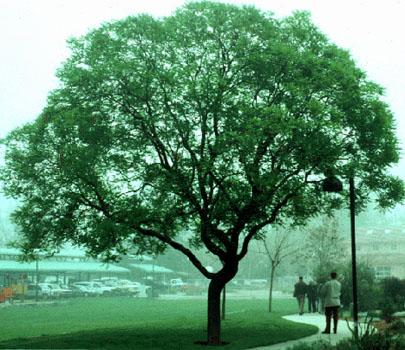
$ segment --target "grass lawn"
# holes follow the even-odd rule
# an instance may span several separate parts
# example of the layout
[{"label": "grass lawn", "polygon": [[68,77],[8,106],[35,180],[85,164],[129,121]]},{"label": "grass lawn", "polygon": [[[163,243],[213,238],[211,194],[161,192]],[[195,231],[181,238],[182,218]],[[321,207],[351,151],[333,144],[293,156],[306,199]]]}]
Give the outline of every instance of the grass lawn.
[{"label": "grass lawn", "polygon": [[[86,349],[187,350],[207,349],[206,346],[194,344],[194,341],[206,341],[206,300],[158,300],[126,298],[100,298],[74,299],[68,304],[56,306],[28,307],[10,307],[6,309],[0,309],[0,348],[75,349]],[[318,330],[314,326],[298,324],[282,319],[282,315],[296,313],[296,301],[291,299],[275,299],[273,306],[274,312],[267,313],[267,300],[229,300],[227,302],[227,318],[222,324],[222,340],[231,343],[223,347],[209,347],[209,349],[229,349],[236,350],[277,343],[314,334]]]}]

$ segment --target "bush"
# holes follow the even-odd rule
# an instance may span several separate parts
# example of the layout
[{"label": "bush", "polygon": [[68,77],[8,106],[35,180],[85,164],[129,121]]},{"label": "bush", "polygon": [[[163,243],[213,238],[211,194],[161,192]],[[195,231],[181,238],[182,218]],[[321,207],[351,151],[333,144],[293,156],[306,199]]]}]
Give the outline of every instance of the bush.
[{"label": "bush", "polygon": [[393,312],[405,310],[405,280],[401,280],[394,277],[385,279],[380,282],[380,287],[382,292],[383,298],[381,302],[381,306],[388,302],[394,308]]},{"label": "bush", "polygon": [[336,347],[336,350],[352,350],[403,350],[405,347],[405,339],[402,335],[397,332],[389,331],[385,331],[379,332],[372,324],[372,319],[366,319],[363,325],[359,324],[358,335],[355,334],[354,330],[349,326],[353,336],[349,341],[350,347],[344,347],[344,344],[349,344],[346,342],[342,342],[340,347]]},{"label": "bush", "polygon": [[389,299],[383,299],[382,303],[381,301],[380,303],[381,315],[381,319],[388,323],[390,323],[394,320],[394,316],[393,315],[396,311],[396,307],[395,303],[391,302],[393,301]]},{"label": "bush", "polygon": [[288,348],[288,350],[405,350],[405,338],[401,336],[402,337],[392,337],[383,335],[383,334],[376,333],[372,334],[364,335],[358,339],[353,338],[347,339],[341,341],[335,345],[332,345],[331,343],[320,340],[315,342],[307,343],[300,343]]},{"label": "bush", "polygon": [[395,318],[391,323],[387,331],[393,335],[405,335],[405,324],[401,319]]},{"label": "bush", "polygon": [[[359,261],[357,264],[357,288],[358,310],[366,312],[368,311],[377,309],[379,305],[379,301],[381,297],[381,290],[380,286],[375,284],[375,274],[374,269],[365,262]],[[342,285],[342,292],[341,301],[345,308],[348,308],[353,301],[353,292],[352,267],[351,262],[342,267],[340,281]]]},{"label": "bush", "polygon": [[401,280],[395,277],[390,277],[392,278],[387,278],[382,280],[380,283],[384,296],[388,298],[394,299],[397,297],[405,297],[405,280]]},{"label": "bush", "polygon": [[315,342],[307,343],[300,343],[288,348],[288,350],[405,350],[405,324],[400,320],[395,320],[387,330],[386,332],[380,332],[372,326],[372,319],[368,319],[364,325],[359,325],[359,335],[356,336],[353,329],[351,329],[352,333],[352,338],[343,340],[335,345],[333,345],[323,340],[319,340]]}]

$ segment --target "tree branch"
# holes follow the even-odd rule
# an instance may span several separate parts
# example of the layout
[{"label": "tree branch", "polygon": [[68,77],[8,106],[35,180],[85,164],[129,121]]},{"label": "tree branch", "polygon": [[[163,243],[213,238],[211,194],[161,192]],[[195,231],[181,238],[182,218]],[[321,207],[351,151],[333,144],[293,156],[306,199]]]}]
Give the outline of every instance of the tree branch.
[{"label": "tree branch", "polygon": [[278,203],[273,210],[270,218],[254,226],[250,229],[243,242],[241,251],[238,255],[238,260],[241,260],[246,254],[248,250],[248,246],[251,240],[258,231],[264,227],[270,224],[275,220],[280,209],[286,205],[290,199],[294,197],[296,194],[296,192],[291,192],[285,196],[283,200]]},{"label": "tree branch", "polygon": [[153,230],[141,228],[142,227],[134,227],[134,229],[138,231],[143,235],[150,237],[153,237],[170,245],[170,246],[186,255],[196,268],[206,277],[210,279],[216,274],[210,273],[201,263],[195,255],[188,249],[179,243],[166,236],[163,235]]}]

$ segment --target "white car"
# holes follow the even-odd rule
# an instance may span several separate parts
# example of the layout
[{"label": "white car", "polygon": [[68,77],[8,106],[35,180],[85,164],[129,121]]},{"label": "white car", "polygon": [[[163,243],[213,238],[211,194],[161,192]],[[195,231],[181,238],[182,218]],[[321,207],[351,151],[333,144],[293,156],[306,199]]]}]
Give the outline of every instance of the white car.
[{"label": "white car", "polygon": [[57,298],[61,296],[60,292],[59,290],[55,290],[52,286],[52,284],[48,283],[38,283],[38,287],[39,285],[43,290],[48,292],[50,297],[55,298]]},{"label": "white car", "polygon": [[52,283],[51,282],[50,287],[55,295],[57,295],[60,297],[70,297],[72,296],[72,292],[70,289],[66,288],[62,288],[59,284]]},{"label": "white car", "polygon": [[83,285],[78,284],[80,285],[73,285],[72,288],[72,296],[75,297],[83,297],[96,296],[99,294],[91,288]]},{"label": "white car", "polygon": [[139,289],[139,297],[152,297],[152,287],[150,286],[144,285],[138,282],[130,282],[133,283],[135,285],[137,285]]},{"label": "white car", "polygon": [[[117,279],[101,279],[100,281],[104,284],[102,285],[109,287],[114,288],[114,294],[119,295],[126,295],[130,294],[130,292],[127,287],[120,284],[119,284]],[[99,281],[97,280],[96,280],[97,282]]]},{"label": "white car", "polygon": [[38,284],[28,284],[27,287],[27,291],[26,296],[29,298],[35,298],[37,297],[43,299],[47,299],[53,297],[54,297],[54,295],[48,284],[44,283],[40,283]]},{"label": "white car", "polygon": [[112,280],[101,279],[98,279],[91,281],[99,284],[97,285],[100,285],[105,288],[108,288],[110,291],[111,295],[120,295],[121,293],[121,292],[118,285],[117,285],[115,280],[111,279]]},{"label": "white car", "polygon": [[133,282],[129,280],[118,280],[117,283],[117,285],[121,288],[126,291],[126,294],[132,295],[138,297],[136,296],[140,296],[141,292],[140,284],[136,282]]},{"label": "white car", "polygon": [[104,286],[101,282],[96,282],[92,281],[90,282],[77,282],[73,284],[76,285],[81,285],[85,286],[94,291],[94,293],[98,295],[109,296],[113,294],[114,294],[115,288],[111,287]]}]

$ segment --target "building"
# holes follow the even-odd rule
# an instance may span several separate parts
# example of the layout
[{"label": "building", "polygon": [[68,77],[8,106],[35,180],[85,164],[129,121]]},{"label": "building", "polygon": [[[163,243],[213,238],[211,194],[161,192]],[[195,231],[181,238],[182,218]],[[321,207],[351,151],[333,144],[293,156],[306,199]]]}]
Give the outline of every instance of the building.
[{"label": "building", "polygon": [[[400,279],[405,279],[405,227],[360,227],[356,228],[356,256],[358,260],[366,260],[375,270],[377,279],[396,277]],[[351,253],[351,241],[344,241],[350,255]]]},{"label": "building", "polygon": [[76,250],[63,250],[51,257],[47,257],[41,253],[37,261],[27,262],[22,262],[21,259],[22,254],[19,250],[11,248],[0,248],[0,284],[6,286],[19,281],[24,276],[29,281],[34,281],[38,277],[38,281],[42,281],[46,278],[52,278],[56,281],[62,282],[66,284],[71,280],[88,280],[102,276],[115,276],[119,275],[128,278],[131,271],[125,268],[109,264],[104,264],[96,260],[88,258],[84,252]]},{"label": "building", "polygon": [[50,257],[40,254],[37,261],[27,262],[21,262],[22,253],[19,250],[11,248],[0,248],[0,286],[8,286],[14,283],[19,283],[23,277],[27,281],[37,281],[42,282],[46,280],[52,280],[68,284],[75,281],[84,281],[106,277],[117,277],[125,279],[142,279],[146,277],[156,278],[157,277],[163,278],[168,274],[174,273],[169,269],[154,265],[152,259],[146,256],[135,256],[131,255],[127,257],[126,264],[110,264],[104,263],[86,256],[84,252],[76,249],[62,250],[58,253]]}]

